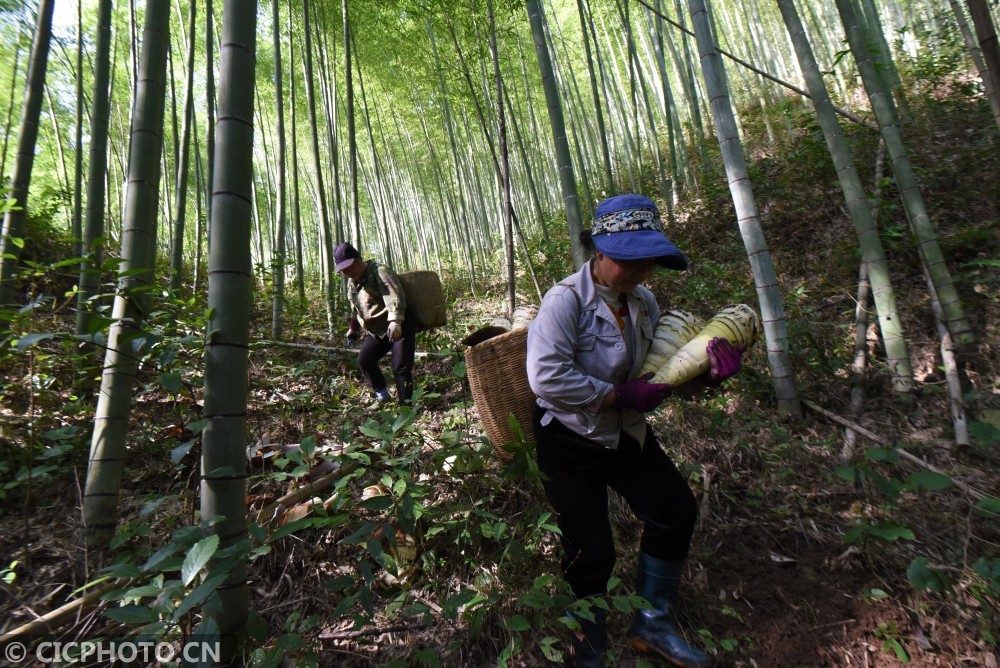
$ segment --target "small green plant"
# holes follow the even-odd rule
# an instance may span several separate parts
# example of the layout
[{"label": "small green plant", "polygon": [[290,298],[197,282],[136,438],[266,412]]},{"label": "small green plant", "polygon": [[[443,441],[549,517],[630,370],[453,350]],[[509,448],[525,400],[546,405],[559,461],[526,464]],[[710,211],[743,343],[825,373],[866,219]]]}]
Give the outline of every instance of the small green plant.
[{"label": "small green plant", "polygon": [[[269,646],[252,650],[247,657],[247,665],[253,668],[276,668],[288,662],[303,666],[316,666],[318,657],[317,649],[310,645],[309,635],[322,621],[319,616],[313,615],[303,618],[301,611],[296,610],[291,613],[285,622],[284,631]],[[258,617],[250,627],[250,636],[262,644],[267,638],[267,631]]]},{"label": "small green plant", "polygon": [[998,643],[1000,633],[998,615],[1000,608],[1000,558],[983,556],[973,564],[973,570],[979,578],[970,585],[968,592],[979,602],[982,612],[980,619],[980,629],[984,640],[994,646]]},{"label": "small green plant", "polygon": [[733,638],[717,638],[710,630],[702,628],[698,630],[699,635],[702,643],[707,650],[715,652],[735,652],[739,647],[739,642]]},{"label": "small green plant", "polygon": [[15,569],[19,561],[14,560],[6,567],[0,571],[0,578],[9,585],[13,583],[16,579],[16,573]]},{"label": "small green plant", "polygon": [[907,665],[910,661],[909,656],[899,639],[899,631],[894,621],[880,624],[874,632],[875,637],[881,640],[883,649],[887,651],[892,651],[900,662]]},{"label": "small green plant", "polygon": [[[103,600],[116,604],[104,612],[105,617],[129,626],[134,634],[160,641],[182,640],[195,635],[207,642],[219,641],[219,627],[210,616],[203,616],[199,622],[196,615],[201,609],[210,609],[218,606],[217,589],[233,572],[237,565],[246,562],[260,552],[252,548],[250,539],[221,547],[218,535],[210,532],[217,519],[195,526],[188,526],[174,531],[169,542],[151,553],[137,550],[122,552],[116,562],[102,570],[102,578],[119,578],[124,587],[104,594]],[[136,535],[149,535],[149,524],[127,522],[114,540],[118,545]]]}]

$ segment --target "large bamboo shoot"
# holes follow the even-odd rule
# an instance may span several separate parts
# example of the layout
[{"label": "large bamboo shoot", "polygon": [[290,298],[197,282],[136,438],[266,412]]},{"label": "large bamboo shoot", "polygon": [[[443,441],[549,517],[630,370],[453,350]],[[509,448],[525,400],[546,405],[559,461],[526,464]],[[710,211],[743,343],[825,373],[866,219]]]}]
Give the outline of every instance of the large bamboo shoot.
[{"label": "large bamboo shoot", "polygon": [[709,370],[710,365],[707,352],[707,345],[713,338],[721,337],[726,339],[735,346],[749,347],[755,340],[760,330],[759,317],[753,309],[744,304],[733,304],[723,308],[689,341],[684,344],[656,373],[650,382],[655,383],[665,383],[676,387],[682,385]]},{"label": "large bamboo shoot", "polygon": [[657,322],[651,347],[646,356],[641,371],[642,375],[652,372],[656,372],[685,344],[695,337],[706,323],[686,311],[678,309],[673,309],[661,315]]}]

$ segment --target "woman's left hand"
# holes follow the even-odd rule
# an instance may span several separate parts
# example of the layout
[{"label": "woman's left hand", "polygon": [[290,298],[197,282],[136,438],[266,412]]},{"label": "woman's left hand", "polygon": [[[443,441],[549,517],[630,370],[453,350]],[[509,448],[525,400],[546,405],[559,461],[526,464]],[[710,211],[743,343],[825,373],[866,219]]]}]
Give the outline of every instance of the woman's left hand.
[{"label": "woman's left hand", "polygon": [[713,381],[719,382],[734,375],[742,369],[742,355],[745,350],[745,346],[735,346],[726,339],[721,337],[715,337],[707,344],[707,355],[710,366],[709,378]]}]

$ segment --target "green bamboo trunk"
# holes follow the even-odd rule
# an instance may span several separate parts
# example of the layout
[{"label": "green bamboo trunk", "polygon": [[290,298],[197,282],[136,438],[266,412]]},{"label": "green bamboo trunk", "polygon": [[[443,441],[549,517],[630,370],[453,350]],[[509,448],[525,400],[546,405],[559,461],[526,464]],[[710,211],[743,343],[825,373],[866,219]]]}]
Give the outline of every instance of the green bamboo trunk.
[{"label": "green bamboo trunk", "polygon": [[148,295],[154,281],[164,116],[166,59],[170,36],[164,30],[168,26],[169,0],[149,0],[146,8],[142,47],[141,76],[137,77],[132,125],[132,133],[119,280],[112,313],[115,322],[110,328],[95,418],[83,503],[84,538],[89,547],[103,547],[112,539],[117,522],[120,487],[123,472],[130,405],[139,356],[136,346],[149,305]]}]

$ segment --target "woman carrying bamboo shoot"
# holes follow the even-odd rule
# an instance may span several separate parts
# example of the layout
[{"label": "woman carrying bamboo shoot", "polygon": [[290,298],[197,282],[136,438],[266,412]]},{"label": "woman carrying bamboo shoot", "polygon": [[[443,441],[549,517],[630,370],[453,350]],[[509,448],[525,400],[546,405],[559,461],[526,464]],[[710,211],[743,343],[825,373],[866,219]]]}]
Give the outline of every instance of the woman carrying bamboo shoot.
[{"label": "woman carrying bamboo shoot", "polygon": [[[539,469],[545,474],[545,493],[557,514],[563,547],[562,572],[579,600],[605,595],[616,557],[608,511],[608,487],[618,491],[644,525],[639,554],[636,589],[653,607],[638,612],[627,634],[632,645],[682,666],[708,666],[707,654],[687,644],[673,622],[683,562],[688,553],[697,514],[696,501],[685,479],[661,447],[643,415],[657,407],[672,391],[671,385],[648,382],[653,374],[639,375],[661,311],[652,293],[641,284],[659,267],[685,271],[689,260],[664,234],[657,206],[644,195],[626,194],[605,199],[597,208],[592,230],[581,235],[596,254],[582,269],[549,290],[529,330],[527,366],[530,385],[537,397],[534,424]],[[578,617],[582,632],[573,637],[577,666],[603,666],[608,649],[606,611],[591,605],[594,621]],[[716,383],[740,370],[742,351],[720,337],[708,342],[709,382]]]}]

